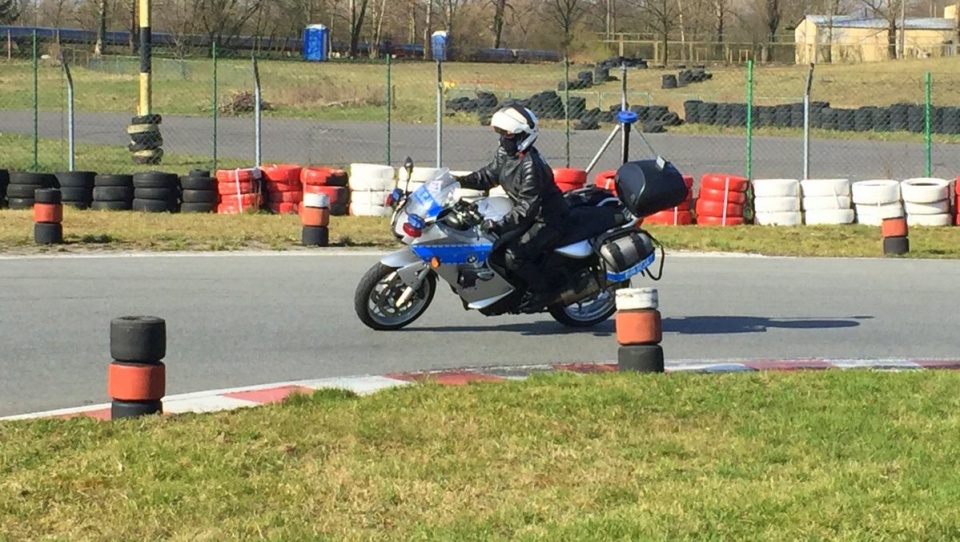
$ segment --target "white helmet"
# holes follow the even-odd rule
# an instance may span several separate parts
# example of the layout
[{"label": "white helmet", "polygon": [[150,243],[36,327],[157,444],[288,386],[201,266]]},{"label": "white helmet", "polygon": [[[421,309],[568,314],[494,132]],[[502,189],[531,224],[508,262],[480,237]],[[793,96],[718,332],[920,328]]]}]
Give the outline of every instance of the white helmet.
[{"label": "white helmet", "polygon": [[491,126],[499,133],[517,135],[517,152],[524,152],[534,143],[538,136],[537,119],[533,112],[526,108],[517,104],[512,104],[497,111],[491,118]]}]

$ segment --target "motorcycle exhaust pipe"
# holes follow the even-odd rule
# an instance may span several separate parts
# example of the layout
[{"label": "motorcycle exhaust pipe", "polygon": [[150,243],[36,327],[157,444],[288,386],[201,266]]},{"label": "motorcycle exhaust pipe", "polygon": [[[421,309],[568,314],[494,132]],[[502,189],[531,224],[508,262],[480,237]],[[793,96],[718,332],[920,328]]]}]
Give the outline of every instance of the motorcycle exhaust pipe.
[{"label": "motorcycle exhaust pipe", "polygon": [[603,288],[592,273],[586,272],[574,278],[572,282],[576,285],[585,282],[581,288],[574,286],[568,287],[563,290],[552,300],[550,304],[561,304],[565,306],[575,303],[583,299],[599,293]]}]

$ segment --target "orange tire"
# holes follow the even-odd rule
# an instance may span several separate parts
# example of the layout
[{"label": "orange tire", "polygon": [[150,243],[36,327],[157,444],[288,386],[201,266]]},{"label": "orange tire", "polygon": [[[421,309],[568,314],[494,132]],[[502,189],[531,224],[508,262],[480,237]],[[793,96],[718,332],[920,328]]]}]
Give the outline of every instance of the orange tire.
[{"label": "orange tire", "polygon": [[688,210],[678,210],[675,212],[672,210],[665,210],[645,217],[646,222],[650,224],[669,225],[689,225],[693,223],[692,213]]},{"label": "orange tire", "polygon": [[294,182],[267,182],[265,187],[268,192],[295,192],[302,191],[303,185],[298,181]]},{"label": "orange tire", "polygon": [[216,170],[216,177],[219,183],[230,182],[235,182],[238,180],[241,182],[250,182],[258,180],[258,173],[256,168],[243,168],[235,170]]},{"label": "orange tire", "polygon": [[[305,185],[320,186],[331,184],[329,181],[335,178],[341,180],[346,176],[346,172],[342,169],[326,167],[312,166],[302,168],[300,176],[301,183]],[[339,181],[337,184],[340,185]]]},{"label": "orange tire", "polygon": [[261,197],[257,194],[243,194],[240,196],[234,195],[221,195],[220,199],[220,203],[225,205],[242,206],[246,208],[258,206],[262,203]]},{"label": "orange tire", "polygon": [[615,180],[616,174],[616,170],[608,170],[598,173],[595,177],[594,184],[599,187],[610,191],[616,194],[616,185]]},{"label": "orange tire", "polygon": [[267,199],[269,203],[298,203],[302,201],[303,192],[297,191],[292,191],[274,192],[272,191],[267,194]]},{"label": "orange tire", "polygon": [[320,227],[329,225],[330,213],[330,208],[320,208],[300,206],[299,211],[301,218],[301,224],[305,226],[316,226]]},{"label": "orange tire", "polygon": [[898,217],[896,218],[886,218],[882,220],[881,227],[881,234],[883,238],[894,237],[904,237],[908,235],[908,226],[905,217]]},{"label": "orange tire", "polygon": [[749,183],[746,178],[732,175],[716,174],[704,174],[701,179],[701,189],[707,189],[723,191],[726,189],[736,192],[746,192]]},{"label": "orange tire", "polygon": [[251,194],[257,192],[257,183],[252,181],[241,181],[238,187],[238,183],[230,182],[218,182],[217,187],[218,193],[222,195],[236,195],[238,191],[242,194]]},{"label": "orange tire", "polygon": [[152,401],[162,399],[165,394],[165,365],[161,362],[155,365],[137,365],[121,363],[115,361],[108,366],[108,394],[111,399],[125,401]]},{"label": "orange tire", "polygon": [[63,204],[39,203],[35,203],[33,207],[34,222],[39,223],[53,223],[57,224],[62,223],[63,215]]},{"label": "orange tire", "polygon": [[268,207],[273,213],[282,214],[298,214],[298,204],[293,202],[281,202],[279,203],[269,203]]},{"label": "orange tire", "polygon": [[585,170],[570,168],[554,168],[553,171],[555,184],[561,184],[574,185],[580,187],[585,186],[587,179],[587,173]]},{"label": "orange tire", "polygon": [[746,202],[747,198],[745,192],[739,192],[729,191],[725,194],[723,190],[717,190],[700,188],[698,199],[723,202],[725,198],[727,203],[731,203],[742,204]]},{"label": "orange tire", "polygon": [[621,345],[659,344],[662,340],[662,323],[660,311],[656,309],[640,310],[618,311],[615,318],[615,325],[617,341]]},{"label": "orange tire", "polygon": [[302,170],[301,166],[294,164],[272,164],[261,168],[265,178],[269,181],[279,183],[295,183],[299,184]]},{"label": "orange tire", "polygon": [[732,216],[728,215],[725,220],[721,217],[705,216],[698,215],[696,219],[696,224],[704,226],[733,226],[745,224],[745,219],[742,217]]},{"label": "orange tire", "polygon": [[707,216],[722,217],[725,213],[727,217],[735,216],[742,217],[743,215],[744,206],[740,204],[731,203],[724,206],[723,202],[702,199],[698,199],[695,208],[698,217],[703,216]]}]

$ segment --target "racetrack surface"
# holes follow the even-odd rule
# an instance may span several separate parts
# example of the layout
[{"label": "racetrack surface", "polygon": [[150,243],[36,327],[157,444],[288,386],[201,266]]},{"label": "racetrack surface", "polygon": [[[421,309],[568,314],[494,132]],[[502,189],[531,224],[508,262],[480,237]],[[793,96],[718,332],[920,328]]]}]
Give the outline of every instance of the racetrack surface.
[{"label": "racetrack surface", "polygon": [[[320,121],[300,119],[262,118],[262,156],[265,161],[287,161],[304,164],[343,164],[355,162],[383,163],[386,159],[387,122]],[[924,147],[920,144],[822,139],[811,140],[810,178],[847,178],[855,180],[882,178],[903,179],[924,176]],[[666,134],[645,135],[657,152],[697,179],[706,172],[745,175],[746,143],[745,137]],[[754,137],[752,142],[753,178],[800,178],[803,173],[803,138]],[[488,127],[443,125],[443,165],[456,169],[475,169],[489,162],[497,140]],[[163,116],[161,128],[165,152],[212,155],[212,117]],[[436,140],[434,123],[419,125],[393,122],[391,129],[391,165],[399,166],[409,154],[418,165],[435,166]],[[77,113],[75,134],[79,142],[117,145],[125,148],[129,140],[125,130],[133,115],[117,113]],[[253,117],[218,119],[218,156],[248,159],[253,166],[255,162],[255,134]],[[610,134],[610,127],[597,131],[572,132],[570,149],[571,167],[586,168]],[[955,145],[935,145],[932,151],[932,175],[953,179],[960,170],[960,158]],[[537,145],[553,167],[565,166],[565,135],[563,130],[545,129]],[[67,140],[67,115],[61,112],[42,111],[39,115],[40,137]],[[32,135],[33,115],[30,111],[0,111],[0,131]],[[616,168],[620,161],[620,138],[618,134],[591,173]],[[631,160],[653,156],[634,130],[630,139]],[[64,144],[64,168],[67,150]]]},{"label": "racetrack surface", "polygon": [[[340,254],[324,250],[317,254],[265,255],[169,255],[91,258],[66,257],[1,259],[0,273],[0,416],[106,402],[106,372],[109,361],[109,321],[121,315],[151,314],[168,320],[167,394],[304,379],[459,367],[615,360],[617,347],[612,319],[592,330],[567,330],[544,315],[489,318],[465,310],[448,288],[440,288],[431,309],[417,322],[402,332],[377,332],[364,328],[353,313],[353,291],[362,273],[378,259],[375,253]],[[686,360],[824,358],[957,357],[960,353],[956,338],[956,296],[946,279],[960,275],[959,261],[756,258],[668,255],[662,281],[636,280],[634,286],[655,286],[659,291],[667,360]]]}]

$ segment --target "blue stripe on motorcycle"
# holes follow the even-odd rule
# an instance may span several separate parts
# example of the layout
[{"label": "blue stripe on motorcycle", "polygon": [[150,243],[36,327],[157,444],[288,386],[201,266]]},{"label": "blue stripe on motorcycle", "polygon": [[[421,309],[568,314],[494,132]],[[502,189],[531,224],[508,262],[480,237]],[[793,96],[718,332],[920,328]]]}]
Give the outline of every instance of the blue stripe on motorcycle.
[{"label": "blue stripe on motorcycle", "polygon": [[416,245],[411,247],[414,253],[424,261],[429,261],[434,257],[438,258],[442,264],[481,263],[485,261],[493,247],[493,244],[448,244],[446,245]]},{"label": "blue stripe on motorcycle", "polygon": [[609,271],[606,274],[607,279],[612,282],[619,282],[624,281],[636,275],[651,265],[655,259],[655,253],[651,253],[647,258],[636,265],[628,269],[618,273],[614,273]]}]

